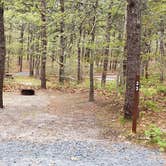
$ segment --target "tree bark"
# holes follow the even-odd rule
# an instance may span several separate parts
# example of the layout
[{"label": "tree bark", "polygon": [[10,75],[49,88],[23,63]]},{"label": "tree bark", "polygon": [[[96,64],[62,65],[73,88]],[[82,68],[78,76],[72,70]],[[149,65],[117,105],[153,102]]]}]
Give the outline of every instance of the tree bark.
[{"label": "tree bark", "polygon": [[[89,101],[92,102],[94,101],[94,53],[92,47],[90,50],[90,84],[89,97]],[[94,12],[94,16],[92,20],[92,27],[91,38],[91,42],[90,40],[91,44],[95,45],[94,44],[95,40],[96,26],[96,17],[98,4],[98,0],[96,0],[96,2],[94,6],[93,7]]]},{"label": "tree bark", "polygon": [[64,0],[60,0],[60,8],[62,16],[60,24],[60,34],[61,32],[60,41],[61,50],[60,59],[59,74],[59,82],[63,84],[64,82],[64,68],[65,52],[65,38],[64,34],[65,30],[64,15],[65,9],[64,4]]},{"label": "tree bark", "polygon": [[78,56],[77,60],[78,58],[77,71],[77,79],[78,85],[80,83],[82,79],[81,74],[81,46],[80,46],[82,34],[82,25],[80,25],[79,29],[79,33],[78,46],[77,45],[78,49]]},{"label": "tree bark", "polygon": [[29,61],[29,57],[30,49],[30,24],[28,24],[28,30],[27,28],[28,33],[27,42],[27,47],[26,52],[27,50],[27,55],[26,60]]},{"label": "tree bark", "polygon": [[150,43],[146,43],[146,53],[148,57],[147,58],[145,62],[145,78],[148,79],[149,77],[149,63],[150,59],[149,55],[151,51],[151,41]]},{"label": "tree bark", "polygon": [[20,38],[20,45],[19,58],[19,72],[22,72],[23,68],[23,50],[24,36],[24,24],[21,25]]},{"label": "tree bark", "polygon": [[46,89],[46,63],[47,47],[47,28],[46,23],[47,25],[46,18],[46,0],[41,0],[41,18],[42,22],[41,33],[42,38],[41,41],[42,39],[41,44],[42,53],[41,62],[41,87],[42,89]]},{"label": "tree bark", "polygon": [[135,87],[135,83],[136,75],[140,75],[140,61],[141,41],[141,12],[140,8],[141,4],[141,0],[127,0],[128,3],[127,8],[127,69],[126,88],[125,98],[124,109],[124,117],[130,119],[132,118],[132,115],[134,107]]},{"label": "tree bark", "polygon": [[160,81],[163,82],[164,80],[164,71],[166,63],[165,61],[164,54],[164,22],[165,21],[161,20],[160,27],[160,35],[161,33],[160,40],[160,55],[161,59],[160,57],[161,61],[160,59],[161,64],[160,71]]},{"label": "tree bark", "polygon": [[40,46],[40,36],[38,36],[37,39],[37,41],[35,49],[36,50],[35,55],[36,55],[35,58],[35,77],[38,78],[39,78],[40,72],[39,68],[40,70],[40,48],[39,50]]},{"label": "tree bark", "polygon": [[109,6],[109,10],[107,18],[107,24],[106,31],[106,35],[105,39],[106,37],[106,43],[107,41],[106,46],[104,52],[104,57],[103,70],[102,75],[101,86],[104,87],[105,87],[106,81],[107,72],[108,68],[108,64],[109,50],[110,40],[110,36],[111,26],[112,28],[111,23],[112,15],[110,9],[111,11],[112,5],[112,1],[111,1]]},{"label": "tree bark", "polygon": [[3,4],[1,1],[0,6],[0,108],[3,108],[3,84],[4,76],[5,68],[5,64],[6,48],[5,40],[4,25],[4,11]]},{"label": "tree bark", "polygon": [[10,45],[11,47],[12,39],[12,25],[10,22],[10,28],[9,29],[10,31],[8,37],[8,43],[9,47],[7,51],[6,52],[7,55],[6,60],[7,61],[6,64],[7,62],[6,68],[6,72],[9,73],[10,71],[10,62],[11,50]]},{"label": "tree bark", "polygon": [[34,56],[33,58],[34,54],[33,56],[34,52],[34,35],[32,30],[31,34],[30,39],[29,54],[29,76],[32,76],[30,77],[34,76],[34,67],[33,60]]}]

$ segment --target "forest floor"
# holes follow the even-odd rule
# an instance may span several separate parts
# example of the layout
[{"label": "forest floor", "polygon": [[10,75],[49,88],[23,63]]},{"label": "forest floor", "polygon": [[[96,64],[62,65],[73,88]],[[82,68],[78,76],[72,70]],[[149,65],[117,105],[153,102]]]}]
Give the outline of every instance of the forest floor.
[{"label": "forest floor", "polygon": [[0,166],[16,166],[24,166],[28,165],[37,166],[94,166],[166,166],[166,160],[165,156],[156,150],[143,147],[127,141],[122,133],[123,133],[123,125],[118,121],[120,112],[116,111],[122,107],[114,100],[110,102],[100,95],[96,95],[96,101],[93,103],[88,102],[88,91],[86,90],[69,91],[47,90],[43,91],[37,90],[35,96],[22,96],[18,93],[10,92],[6,92],[4,98],[5,104],[5,108],[0,111]]}]

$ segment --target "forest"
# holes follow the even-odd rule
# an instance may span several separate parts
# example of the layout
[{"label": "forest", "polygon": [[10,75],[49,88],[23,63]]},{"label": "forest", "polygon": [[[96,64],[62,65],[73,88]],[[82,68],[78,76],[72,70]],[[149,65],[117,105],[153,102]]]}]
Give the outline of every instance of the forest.
[{"label": "forest", "polygon": [[0,0],[0,134],[0,165],[4,166],[8,165],[67,166],[115,166],[166,166],[166,158],[166,73],[166,0]]}]

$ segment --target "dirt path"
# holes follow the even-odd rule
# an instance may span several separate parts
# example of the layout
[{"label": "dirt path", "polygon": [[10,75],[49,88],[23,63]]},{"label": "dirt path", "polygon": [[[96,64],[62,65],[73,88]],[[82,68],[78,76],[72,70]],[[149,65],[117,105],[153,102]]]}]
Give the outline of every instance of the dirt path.
[{"label": "dirt path", "polygon": [[[5,93],[5,109],[0,110],[0,166],[13,165],[23,166],[30,165],[45,166],[49,165],[62,166],[109,166],[113,165],[120,166],[132,166],[137,161],[135,165],[142,166],[164,166],[165,162],[157,151],[151,151],[147,149],[127,143],[122,143],[118,137],[118,132],[104,126],[104,122],[113,121],[115,117],[110,117],[108,113],[104,112],[106,102],[98,97],[95,103],[89,103],[87,100],[87,92],[75,93],[74,94],[48,91],[38,91],[37,95],[28,97],[12,93]],[[109,140],[105,138],[105,132],[109,131]],[[117,141],[117,143],[110,143],[110,140]],[[145,156],[147,160],[142,160]],[[102,119],[100,114],[104,115]]]},{"label": "dirt path", "polygon": [[102,107],[102,101],[99,102],[98,100],[94,103],[92,103],[88,102],[88,93],[74,93],[76,94],[68,93],[67,94],[61,93],[55,93],[57,94],[53,96],[52,103],[51,102],[49,113],[53,115],[56,115],[58,120],[54,125],[54,127],[63,138],[81,140],[101,140],[102,138],[102,132],[103,128],[99,125],[98,117],[97,116],[99,111],[101,111]]},{"label": "dirt path", "polygon": [[[53,139],[62,139],[91,140],[102,140],[102,128],[98,126],[97,116],[97,112],[103,107],[98,103],[89,103],[87,99],[88,98],[86,93],[79,93],[75,94],[58,92],[45,92],[39,91],[36,96],[22,96],[18,94],[14,94],[8,93],[5,94],[5,109],[0,111],[0,131],[1,135],[0,139],[4,139],[5,140],[9,139],[30,140],[34,140],[39,137],[38,141],[50,141]],[[103,103],[100,101],[101,105]]]}]

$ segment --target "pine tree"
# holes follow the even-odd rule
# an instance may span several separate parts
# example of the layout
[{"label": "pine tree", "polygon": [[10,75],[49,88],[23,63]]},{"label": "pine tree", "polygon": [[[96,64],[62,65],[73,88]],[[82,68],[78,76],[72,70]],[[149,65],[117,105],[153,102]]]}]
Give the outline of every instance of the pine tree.
[{"label": "pine tree", "polygon": [[5,41],[4,26],[4,9],[3,4],[4,3],[0,2],[0,108],[3,108],[3,82],[4,78],[5,64],[5,58],[6,52]]}]

